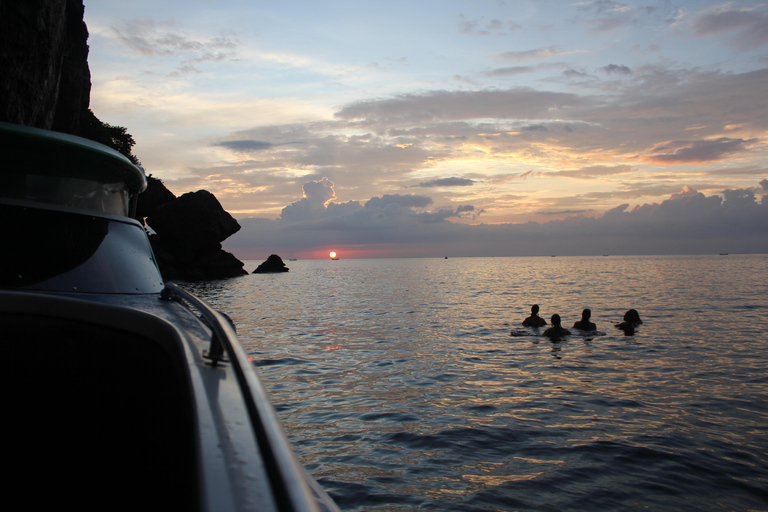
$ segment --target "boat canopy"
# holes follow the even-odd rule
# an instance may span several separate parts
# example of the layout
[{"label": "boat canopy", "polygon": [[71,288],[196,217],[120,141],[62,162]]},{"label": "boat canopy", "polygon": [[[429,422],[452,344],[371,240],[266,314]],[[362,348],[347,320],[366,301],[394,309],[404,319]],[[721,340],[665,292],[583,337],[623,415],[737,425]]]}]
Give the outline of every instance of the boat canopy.
[{"label": "boat canopy", "polygon": [[123,155],[108,147],[90,140],[62,133],[8,123],[0,123],[0,197],[10,199],[52,204],[68,207],[85,209],[108,214],[130,215],[132,200],[147,187],[144,171]]}]

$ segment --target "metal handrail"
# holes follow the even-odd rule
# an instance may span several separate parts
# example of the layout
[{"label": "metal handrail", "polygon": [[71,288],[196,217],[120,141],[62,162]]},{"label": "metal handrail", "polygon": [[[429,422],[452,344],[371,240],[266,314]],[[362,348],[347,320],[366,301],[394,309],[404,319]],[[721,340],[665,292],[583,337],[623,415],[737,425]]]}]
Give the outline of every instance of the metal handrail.
[{"label": "metal handrail", "polygon": [[264,388],[252,367],[248,372],[244,367],[251,365],[245,351],[239,342],[233,327],[222,314],[216,311],[203,301],[173,283],[166,283],[162,294],[163,298],[187,302],[197,310],[213,332],[210,349],[206,353],[214,366],[223,359],[224,351],[229,355],[232,367],[238,380],[251,421],[256,441],[262,453],[278,507],[281,511],[304,512],[319,512],[320,510],[304,477],[304,470],[297,461]]}]

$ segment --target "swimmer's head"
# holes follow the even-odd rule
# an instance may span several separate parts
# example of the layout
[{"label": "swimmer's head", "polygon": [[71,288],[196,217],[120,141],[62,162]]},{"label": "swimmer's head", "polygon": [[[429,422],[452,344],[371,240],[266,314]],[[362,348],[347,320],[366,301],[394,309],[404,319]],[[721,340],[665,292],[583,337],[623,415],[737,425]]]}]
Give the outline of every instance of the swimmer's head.
[{"label": "swimmer's head", "polygon": [[589,320],[591,316],[591,310],[589,309],[584,309],[582,313],[582,320]]},{"label": "swimmer's head", "polygon": [[537,314],[539,311],[539,306],[536,304],[535,304],[531,306],[531,311],[533,314]]},{"label": "swimmer's head", "polygon": [[553,326],[558,326],[561,324],[561,320],[559,314],[553,314],[551,318],[551,322]]}]

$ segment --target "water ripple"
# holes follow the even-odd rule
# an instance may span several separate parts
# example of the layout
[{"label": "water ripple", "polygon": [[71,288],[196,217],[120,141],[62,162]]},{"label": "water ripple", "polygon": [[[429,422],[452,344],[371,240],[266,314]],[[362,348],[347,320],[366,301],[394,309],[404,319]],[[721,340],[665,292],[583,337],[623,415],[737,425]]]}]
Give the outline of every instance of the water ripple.
[{"label": "water ripple", "polygon": [[[279,281],[260,275],[194,285],[198,293],[235,319],[240,336],[269,391],[300,459],[344,510],[539,511],[705,511],[766,510],[768,481],[768,361],[764,344],[768,325],[768,275],[764,256],[508,258],[429,260],[298,261]],[[569,329],[584,308],[591,307],[598,332],[574,334],[553,344],[537,330],[520,326],[532,303],[540,303],[544,317],[557,312]],[[630,336],[614,327],[628,308],[638,308],[644,323]]]}]

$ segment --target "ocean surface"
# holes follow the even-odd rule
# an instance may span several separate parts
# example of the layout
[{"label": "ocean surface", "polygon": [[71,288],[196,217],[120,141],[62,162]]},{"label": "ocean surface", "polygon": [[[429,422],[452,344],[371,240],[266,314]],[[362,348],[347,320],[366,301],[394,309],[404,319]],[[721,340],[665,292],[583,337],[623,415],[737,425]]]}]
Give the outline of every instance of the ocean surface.
[{"label": "ocean surface", "polygon": [[[273,400],[300,461],[345,511],[427,511],[768,511],[768,255],[713,255],[709,256],[643,256],[411,259],[286,261],[290,273],[260,274],[204,283],[180,283],[232,317],[239,334]],[[537,303],[545,320],[557,312],[573,334],[556,343],[520,323]],[[630,336],[615,327],[629,308],[637,309],[644,323]],[[586,335],[569,327],[590,307],[597,332]],[[245,268],[251,272],[261,261],[248,261]]]}]

